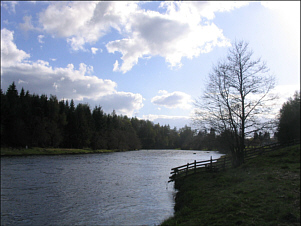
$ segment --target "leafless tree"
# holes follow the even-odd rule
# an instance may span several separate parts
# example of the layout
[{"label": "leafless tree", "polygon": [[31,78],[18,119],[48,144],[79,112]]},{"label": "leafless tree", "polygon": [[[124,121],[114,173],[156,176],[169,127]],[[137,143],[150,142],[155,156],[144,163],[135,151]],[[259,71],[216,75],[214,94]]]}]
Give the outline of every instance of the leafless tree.
[{"label": "leafless tree", "polygon": [[245,137],[256,131],[269,128],[273,123],[266,117],[271,112],[272,108],[271,103],[277,97],[269,92],[275,87],[275,77],[270,74],[265,62],[262,62],[260,58],[256,60],[252,60],[253,52],[248,49],[248,43],[242,41],[235,42],[229,50],[228,54],[225,60],[213,67],[213,71],[209,76],[203,96],[199,97],[195,102],[196,110],[193,120],[204,128],[213,128],[218,132],[227,137],[225,145],[231,150],[233,161],[233,166],[238,166],[242,164],[244,160]]}]

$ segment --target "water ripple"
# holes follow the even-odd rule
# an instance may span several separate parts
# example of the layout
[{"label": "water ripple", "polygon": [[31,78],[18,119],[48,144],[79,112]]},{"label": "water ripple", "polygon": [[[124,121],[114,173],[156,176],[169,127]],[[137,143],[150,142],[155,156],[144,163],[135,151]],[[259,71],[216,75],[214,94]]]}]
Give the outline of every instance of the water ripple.
[{"label": "water ripple", "polygon": [[157,225],[165,219],[173,215],[174,198],[175,192],[172,185],[167,183],[171,168],[191,162],[209,159],[211,154],[215,159],[221,155],[215,152],[208,153],[199,151],[163,150],[142,150],[140,151],[87,155],[41,156],[1,158],[1,225]]}]

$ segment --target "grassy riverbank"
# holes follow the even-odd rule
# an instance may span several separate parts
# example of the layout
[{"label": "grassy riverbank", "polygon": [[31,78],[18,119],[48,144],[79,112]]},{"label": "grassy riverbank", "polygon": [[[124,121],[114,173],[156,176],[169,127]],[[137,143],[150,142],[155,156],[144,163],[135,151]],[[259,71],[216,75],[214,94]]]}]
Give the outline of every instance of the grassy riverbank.
[{"label": "grassy riverbank", "polygon": [[300,225],[300,145],[296,145],[262,155],[250,160],[239,168],[221,172],[203,173],[197,174],[178,180],[175,185],[179,191],[176,197],[175,216],[162,223],[162,225],[268,225]]},{"label": "grassy riverbank", "polygon": [[82,149],[75,149],[55,148],[42,148],[34,147],[32,148],[25,149],[5,148],[1,148],[1,156],[13,156],[32,155],[53,155],[72,154],[80,154],[99,153],[103,153],[116,152],[120,150],[106,150],[102,149],[102,150]]}]

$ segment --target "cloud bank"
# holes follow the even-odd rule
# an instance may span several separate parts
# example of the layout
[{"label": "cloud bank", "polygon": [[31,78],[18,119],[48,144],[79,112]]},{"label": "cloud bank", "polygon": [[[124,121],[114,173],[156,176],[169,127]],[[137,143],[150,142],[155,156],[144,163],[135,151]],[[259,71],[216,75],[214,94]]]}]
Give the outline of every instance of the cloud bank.
[{"label": "cloud bank", "polygon": [[[116,29],[122,38],[110,41],[106,44],[107,52],[112,53],[118,52],[121,53],[122,64],[114,64],[114,71],[120,71],[125,73],[131,70],[133,66],[137,64],[140,59],[146,56],[162,56],[171,68],[177,68],[182,66],[181,60],[184,57],[191,59],[198,56],[202,53],[210,52],[215,46],[229,46],[230,42],[223,36],[223,31],[214,24],[211,20],[215,17],[215,13],[219,12],[230,11],[248,4],[247,2],[162,2],[160,5],[160,12],[142,9],[143,2],[105,2],[51,2],[47,8],[39,14],[39,19],[40,29],[54,37],[64,37],[74,51],[85,51],[87,44],[93,45],[104,36]],[[29,18],[26,18],[25,22],[27,30],[30,27]]]},{"label": "cloud bank", "polygon": [[52,68],[47,61],[39,60],[35,62],[30,61],[30,55],[24,51],[17,48],[17,47],[13,40],[13,32],[6,29],[1,29],[1,87],[8,87],[12,82],[16,82],[19,88],[24,87],[25,90],[33,90],[40,94],[55,95],[60,99],[73,99],[77,101],[86,101],[95,105],[100,105],[107,112],[117,111],[115,113],[131,116],[141,108],[143,107],[143,99],[141,94],[136,94],[128,92],[120,92],[116,90],[117,84],[111,80],[98,78],[97,76],[93,75],[93,67],[80,62],[78,69],[75,69],[74,64],[69,64],[65,67]]},{"label": "cloud bank", "polygon": [[168,92],[164,90],[160,90],[159,93],[160,95],[156,96],[151,99],[151,102],[156,105],[163,106],[167,108],[173,108],[190,109],[192,101],[191,96],[183,92],[176,91],[171,93],[168,93]]},{"label": "cloud bank", "polygon": [[[8,67],[9,67],[17,63],[21,62],[21,61],[30,57],[30,54],[28,54],[22,50],[19,50],[13,41],[13,36],[14,32],[8,30],[4,28],[4,29],[1,30],[1,71],[3,66]],[[2,75],[2,70],[1,73]]]},{"label": "cloud bank", "polygon": [[148,115],[143,115],[141,119],[146,120],[152,121],[155,124],[159,123],[161,125],[168,125],[172,128],[176,127],[177,128],[183,128],[185,125],[190,126],[192,125],[190,117],[186,116],[179,116],[161,115],[156,115],[150,114]]}]

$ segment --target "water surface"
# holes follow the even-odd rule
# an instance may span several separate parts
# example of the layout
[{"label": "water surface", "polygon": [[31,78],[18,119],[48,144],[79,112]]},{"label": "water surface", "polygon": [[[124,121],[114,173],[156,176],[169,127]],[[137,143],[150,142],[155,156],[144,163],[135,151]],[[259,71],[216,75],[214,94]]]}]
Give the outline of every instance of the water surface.
[{"label": "water surface", "polygon": [[170,150],[141,150],[137,151],[96,154],[16,157],[1,157],[1,225],[157,225],[167,218],[173,215],[175,189],[174,191],[173,183],[168,183],[171,168],[194,161],[209,160],[211,155],[214,160],[222,155],[217,152]]}]

